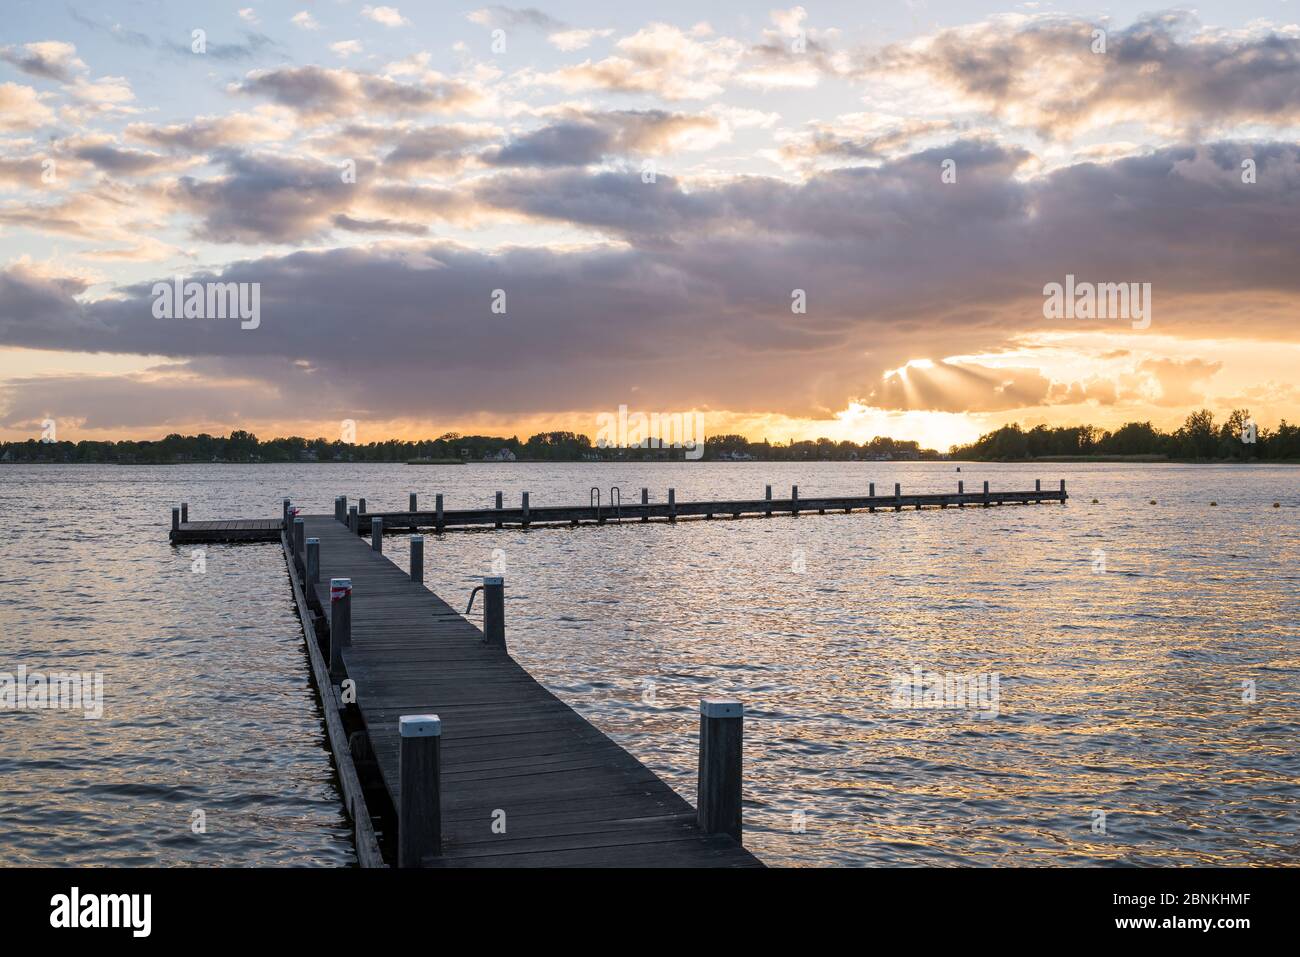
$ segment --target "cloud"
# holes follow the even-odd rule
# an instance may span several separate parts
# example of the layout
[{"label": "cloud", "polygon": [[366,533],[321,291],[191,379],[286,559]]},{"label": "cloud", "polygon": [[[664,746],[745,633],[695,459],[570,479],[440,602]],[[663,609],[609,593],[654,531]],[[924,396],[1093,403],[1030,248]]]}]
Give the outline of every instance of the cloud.
[{"label": "cloud", "polygon": [[429,72],[417,83],[401,83],[381,75],[313,66],[302,66],[253,71],[233,88],[235,92],[265,97],[282,106],[292,109],[305,121],[318,122],[342,116],[377,113],[394,116],[458,110],[474,104],[482,96],[466,84]]},{"label": "cloud", "polygon": [[[1069,272],[1095,280],[1152,281],[1156,303],[1151,335],[1198,337],[1223,328],[1223,302],[1250,318],[1237,333],[1282,342],[1300,338],[1291,309],[1259,309],[1273,290],[1284,308],[1300,291],[1290,236],[1300,208],[1300,151],[1293,144],[1215,144],[1024,176],[1027,154],[986,142],[958,142],[878,166],[817,172],[802,183],[755,176],[687,188],[669,175],[646,185],[634,171],[557,168],[490,175],[471,190],[380,183],[342,187],[332,166],[267,157],[232,157],[216,183],[187,183],[184,203],[217,240],[288,241],[333,230],[417,233],[430,220],[511,214],[587,228],[611,240],[554,249],[520,247],[484,252],[439,239],[290,253],[230,264],[220,279],[261,282],[263,321],[256,333],[223,323],[152,319],[148,283],[116,289],[115,298],[84,302],[69,288],[10,267],[0,279],[0,344],[219,360],[242,373],[296,392],[327,380],[338,385],[327,407],[391,416],[536,411],[551,402],[572,409],[615,407],[632,392],[648,407],[696,407],[826,416],[855,399],[898,410],[1001,410],[1108,396],[1105,383],[1084,381],[1062,393],[1033,362],[939,361],[887,377],[916,356],[988,355],[1054,325],[1042,317],[1042,285]],[[1169,406],[1196,394],[1214,364],[1145,365],[1139,374]],[[1062,330],[1111,332],[1115,345],[1144,340],[1125,323],[1056,323]],[[1246,149],[1260,162],[1258,183],[1241,185],[1237,160]],[[948,155],[958,162],[958,185],[939,185],[939,160]],[[509,296],[506,316],[489,312],[495,288]],[[459,361],[427,373],[453,341]],[[806,291],[808,312],[791,313],[791,291]],[[609,350],[610,317],[617,317],[621,345]]]},{"label": "cloud", "polygon": [[728,38],[708,39],[666,24],[654,23],[615,43],[616,54],[597,61],[589,60],[546,73],[528,75],[528,79],[538,84],[554,86],[569,92],[600,90],[621,93],[653,94],[668,100],[695,99],[716,96],[723,91],[744,51],[740,42]]},{"label": "cloud", "polygon": [[896,44],[859,59],[852,72],[859,77],[891,81],[910,73],[963,97],[968,107],[986,110],[1006,122],[1031,128],[1048,139],[1070,138],[1092,128],[1134,121],[1175,134],[1254,123],[1282,127],[1300,123],[1300,35],[1263,28],[1246,33],[1202,29],[1192,13],[1174,12],[1143,17],[1126,29],[1108,31],[1105,53],[1093,53],[1093,31],[1101,26],[1085,20],[1052,15],[1000,20],[944,30],[919,42]]},{"label": "cloud", "polygon": [[75,44],[57,41],[40,41],[17,46],[0,47],[0,59],[13,65],[23,72],[35,77],[54,80],[63,83],[71,82],[74,73],[86,70],[86,64],[77,58]]},{"label": "cloud", "polygon": [[289,19],[298,28],[309,31],[315,31],[320,29],[320,25],[309,11],[304,10],[297,13]]},{"label": "cloud", "polygon": [[481,26],[492,28],[512,29],[525,28],[548,32],[560,31],[566,28],[566,24],[535,8],[511,8],[498,5],[473,10],[465,16],[468,20]]},{"label": "cloud", "polygon": [[121,147],[112,137],[99,135],[67,139],[58,143],[58,151],[89,163],[102,172],[120,176],[146,176],[165,171],[173,171],[186,164],[169,155]]},{"label": "cloud", "polygon": [[1035,368],[993,368],[972,363],[933,362],[904,368],[887,374],[868,398],[872,406],[890,410],[925,410],[957,413],[1002,411],[1041,405],[1048,396],[1050,381]]},{"label": "cloud", "polygon": [[330,44],[330,50],[340,57],[345,59],[353,55],[360,54],[362,50],[362,44],[357,40],[346,40],[344,41],[338,41]]},{"label": "cloud", "polygon": [[368,6],[361,8],[361,15],[387,27],[393,28],[405,25],[409,25],[410,21],[403,17],[397,8],[385,6]]},{"label": "cloud", "polygon": [[588,47],[595,39],[608,37],[614,33],[613,29],[563,29],[550,33],[547,37],[548,42],[563,52],[573,52]]},{"label": "cloud", "polygon": [[136,122],[126,127],[125,134],[127,138],[156,147],[198,153],[221,149],[230,150],[249,145],[284,139],[291,131],[281,118],[245,113],[236,113],[219,116],[199,116],[188,122],[159,126]]},{"label": "cloud", "polygon": [[541,167],[578,166],[596,163],[608,156],[670,151],[694,136],[716,134],[721,128],[720,120],[711,116],[689,115],[657,110],[645,111],[575,112],[568,118],[516,137],[504,146],[484,154],[484,160],[488,165],[504,167]]},{"label": "cloud", "polygon": [[1184,408],[1201,404],[1205,398],[1205,390],[1199,386],[1217,373],[1223,367],[1221,362],[1196,359],[1187,360],[1165,359],[1148,359],[1139,364],[1139,371],[1148,374],[1158,387],[1158,394],[1151,400],[1156,404],[1167,407]]},{"label": "cloud", "polygon": [[54,119],[53,114],[33,88],[10,82],[0,83],[0,130],[5,132],[30,130],[46,125]]}]

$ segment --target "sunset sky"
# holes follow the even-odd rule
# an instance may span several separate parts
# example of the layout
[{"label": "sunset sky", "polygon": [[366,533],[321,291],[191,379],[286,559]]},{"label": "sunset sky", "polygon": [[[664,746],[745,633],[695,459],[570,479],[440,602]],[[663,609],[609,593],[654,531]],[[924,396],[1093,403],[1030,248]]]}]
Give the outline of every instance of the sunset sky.
[{"label": "sunset sky", "polygon": [[[1300,0],[1199,3],[1193,7],[901,0],[804,4],[560,2],[528,7],[295,0],[286,4],[59,3],[8,0],[0,30],[0,439],[34,438],[54,418],[60,439],[144,438],[194,431],[338,436],[342,419],[355,420],[358,441],[435,436],[447,431],[519,434],[567,428],[594,436],[600,412],[705,412],[708,433],[741,432],[755,439],[901,437],[944,449],[1008,422],[1178,425],[1190,409],[1248,407],[1261,426],[1300,416]],[[153,284],[176,278],[260,283],[260,326],[242,330],[237,319],[155,318]],[[1151,283],[1149,325],[1122,318],[1044,318],[1044,287],[1072,275],[1086,283]]]}]

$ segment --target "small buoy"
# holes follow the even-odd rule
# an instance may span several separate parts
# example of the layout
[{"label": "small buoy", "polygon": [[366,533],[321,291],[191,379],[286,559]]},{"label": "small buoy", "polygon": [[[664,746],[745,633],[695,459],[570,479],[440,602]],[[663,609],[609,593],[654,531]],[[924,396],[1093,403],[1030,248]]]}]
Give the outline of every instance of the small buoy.
[{"label": "small buoy", "polygon": [[1150,500],[1149,504],[1152,505],[1156,505],[1157,501],[1153,499],[1154,500]]},{"label": "small buoy", "polygon": [[1280,506],[1278,502],[1274,502],[1272,506],[1274,508],[1279,508]]},{"label": "small buoy", "polygon": [[1217,506],[1217,502],[1213,501],[1209,502],[1210,506]]},{"label": "small buoy", "polygon": [[1095,498],[1092,500],[1092,504],[1099,504],[1099,500]]}]

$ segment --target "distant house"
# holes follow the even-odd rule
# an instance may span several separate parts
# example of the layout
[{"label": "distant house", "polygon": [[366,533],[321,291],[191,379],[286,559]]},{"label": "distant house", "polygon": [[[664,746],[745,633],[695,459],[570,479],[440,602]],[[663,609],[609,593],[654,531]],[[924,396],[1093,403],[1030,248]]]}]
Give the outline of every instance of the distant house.
[{"label": "distant house", "polygon": [[756,461],[756,457],[749,453],[737,451],[724,451],[717,456],[717,460],[722,461]]},{"label": "distant house", "polygon": [[502,448],[494,453],[490,452],[484,455],[483,460],[493,462],[511,462],[516,461],[516,456],[514,452],[508,448]]}]

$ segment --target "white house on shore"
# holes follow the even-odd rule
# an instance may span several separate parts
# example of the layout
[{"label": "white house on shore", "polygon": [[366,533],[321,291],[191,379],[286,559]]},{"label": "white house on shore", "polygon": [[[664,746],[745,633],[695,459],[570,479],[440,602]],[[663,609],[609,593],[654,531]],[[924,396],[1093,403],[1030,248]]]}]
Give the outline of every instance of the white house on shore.
[{"label": "white house on shore", "polygon": [[491,462],[511,462],[516,461],[516,456],[514,452],[508,448],[502,448],[494,453],[490,452],[485,454],[483,460]]}]

